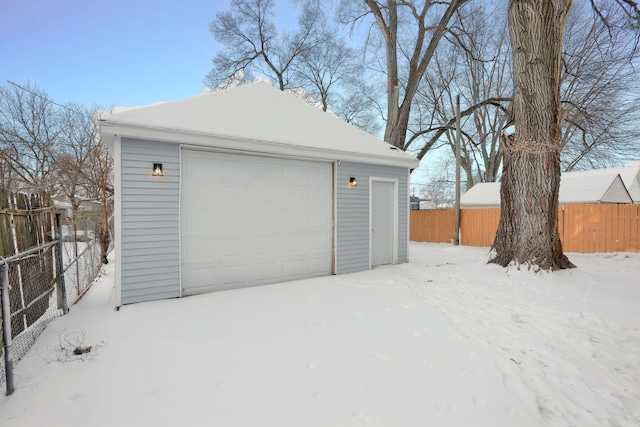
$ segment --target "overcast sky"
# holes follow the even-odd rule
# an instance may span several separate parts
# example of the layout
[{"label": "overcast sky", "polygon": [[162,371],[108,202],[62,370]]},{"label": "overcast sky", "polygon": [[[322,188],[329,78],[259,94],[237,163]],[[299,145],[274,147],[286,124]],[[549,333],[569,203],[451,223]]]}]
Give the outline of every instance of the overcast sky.
[{"label": "overcast sky", "polygon": [[[211,59],[219,48],[208,29],[208,25],[215,17],[217,11],[229,9],[230,0],[111,0],[107,2],[80,0],[0,0],[0,86],[7,86],[9,80],[22,85],[28,82],[35,83],[55,101],[61,103],[71,102],[90,105],[95,103],[103,107],[145,105],[157,102],[175,100],[197,95],[204,87],[202,80],[211,68]],[[292,19],[285,14],[291,13],[289,0],[279,0],[280,19]]]}]

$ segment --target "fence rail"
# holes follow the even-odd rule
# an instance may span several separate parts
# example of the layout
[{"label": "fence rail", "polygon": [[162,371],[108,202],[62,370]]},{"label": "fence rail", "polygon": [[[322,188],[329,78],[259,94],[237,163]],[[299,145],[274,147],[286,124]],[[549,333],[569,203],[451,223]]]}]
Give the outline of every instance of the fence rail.
[{"label": "fence rail", "polygon": [[[585,253],[606,252],[640,252],[640,204],[593,204],[575,205],[559,205],[558,218],[559,232],[564,251]],[[411,211],[410,240],[417,241],[439,243],[449,243],[453,242],[454,228],[453,221],[454,209],[434,210]],[[488,208],[484,209],[462,209],[460,219],[460,240],[462,245],[473,246],[492,246],[495,237],[500,217],[500,208]]]}]

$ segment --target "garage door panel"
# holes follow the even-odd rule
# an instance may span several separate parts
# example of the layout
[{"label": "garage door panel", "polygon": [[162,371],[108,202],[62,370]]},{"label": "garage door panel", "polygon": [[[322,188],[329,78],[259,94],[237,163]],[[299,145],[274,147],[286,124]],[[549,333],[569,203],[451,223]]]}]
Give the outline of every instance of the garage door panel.
[{"label": "garage door panel", "polygon": [[244,164],[240,161],[235,161],[232,159],[227,159],[224,161],[216,161],[215,166],[217,169],[216,175],[221,177],[221,182],[228,186],[234,186],[240,184],[246,184],[250,183],[252,179],[251,175],[244,174]]},{"label": "garage door panel", "polygon": [[314,276],[323,275],[326,270],[330,268],[330,264],[325,257],[319,257],[315,258],[311,258],[309,261],[309,273]]},{"label": "garage door panel", "polygon": [[293,280],[305,277],[308,271],[306,259],[291,259],[284,261],[282,265],[283,269],[283,278],[286,280]]},{"label": "garage door panel", "polygon": [[189,259],[192,264],[203,262],[209,262],[220,255],[215,253],[215,247],[207,240],[203,239],[201,240],[191,239],[187,242],[183,242],[186,240],[183,236],[182,254],[181,255],[183,259]]},{"label": "garage door panel", "polygon": [[253,237],[252,244],[252,251],[257,255],[265,254],[270,255],[274,253],[278,241],[276,233],[265,235],[258,235]]},{"label": "garage door panel", "polygon": [[297,210],[283,210],[280,221],[281,229],[287,229],[292,230],[301,231],[305,230],[308,226],[308,218],[302,215],[299,209]]},{"label": "garage door panel", "polygon": [[254,265],[253,269],[254,271],[254,276],[253,278],[256,283],[263,283],[267,282],[272,283],[277,280],[278,276],[277,266],[275,262],[267,262],[269,263],[258,264]]},{"label": "garage door panel", "polygon": [[223,282],[226,284],[237,284],[241,285],[248,282],[249,280],[247,269],[247,265],[241,264],[243,265],[229,265],[223,268],[222,267]]},{"label": "garage door panel", "polygon": [[182,150],[181,201],[182,283],[184,294],[191,294],[250,286],[331,274],[332,258],[332,173],[330,164],[252,156]]},{"label": "garage door panel", "polygon": [[311,232],[306,235],[307,241],[308,249],[315,252],[320,251],[324,251],[326,247],[326,237],[324,232]]}]

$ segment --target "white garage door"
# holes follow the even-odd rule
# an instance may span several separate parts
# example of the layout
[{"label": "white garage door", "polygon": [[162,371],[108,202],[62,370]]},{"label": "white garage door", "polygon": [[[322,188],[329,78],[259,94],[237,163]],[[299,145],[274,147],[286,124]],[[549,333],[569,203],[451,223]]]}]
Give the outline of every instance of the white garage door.
[{"label": "white garage door", "polygon": [[332,258],[332,164],[264,157],[189,150],[183,150],[181,173],[181,276],[184,295],[273,283],[331,274]]}]

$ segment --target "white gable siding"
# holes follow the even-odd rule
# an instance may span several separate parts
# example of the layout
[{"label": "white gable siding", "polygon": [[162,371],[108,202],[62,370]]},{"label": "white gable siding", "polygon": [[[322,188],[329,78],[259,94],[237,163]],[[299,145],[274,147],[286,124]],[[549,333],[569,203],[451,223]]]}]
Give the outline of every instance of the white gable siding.
[{"label": "white gable siding", "polygon": [[612,183],[601,199],[600,201],[603,203],[630,203],[633,201],[629,199],[629,193],[619,175]]},{"label": "white gable siding", "polygon": [[[125,304],[180,296],[179,275],[180,262],[179,257],[179,148],[177,144],[142,141],[134,139],[122,138],[121,147],[122,158],[121,171],[121,205],[122,209],[121,222],[122,229],[121,244],[121,303]],[[164,177],[151,177],[153,163],[163,163]]]},{"label": "white gable siding", "polygon": [[631,179],[629,184],[628,185],[628,190],[630,195],[634,202],[635,203],[640,203],[640,172],[632,179]]},{"label": "white gable siding", "polygon": [[[408,262],[408,207],[409,201],[407,180],[408,176],[406,168],[402,168],[346,162],[337,165],[337,183],[336,254],[336,274],[341,274],[369,269],[369,177],[398,179],[398,263]],[[358,184],[354,189],[348,185],[350,177],[356,177]]]}]

